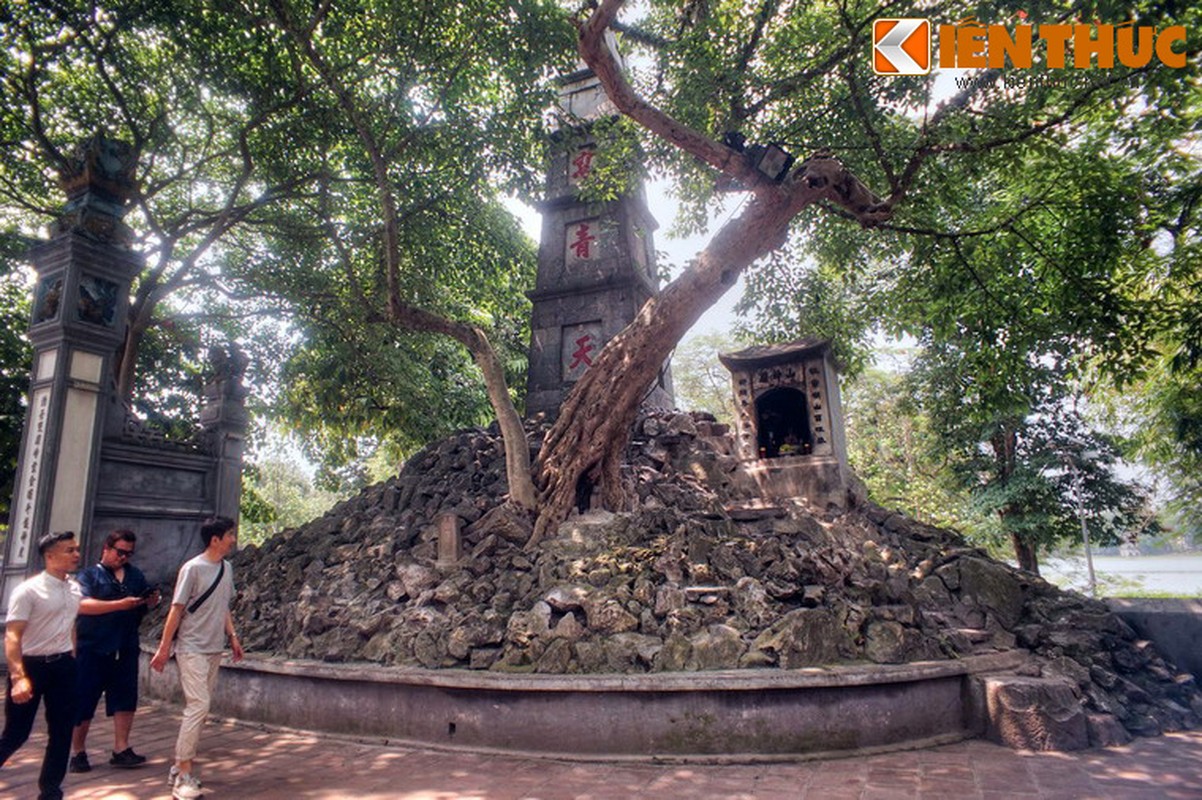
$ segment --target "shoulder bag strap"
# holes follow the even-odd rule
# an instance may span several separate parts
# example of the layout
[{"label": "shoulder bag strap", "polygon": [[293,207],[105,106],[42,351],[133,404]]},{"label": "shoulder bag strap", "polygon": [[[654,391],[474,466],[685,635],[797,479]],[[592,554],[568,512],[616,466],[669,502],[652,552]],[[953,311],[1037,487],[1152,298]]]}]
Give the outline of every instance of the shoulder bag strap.
[{"label": "shoulder bag strap", "polygon": [[195,613],[198,608],[205,602],[216,589],[222,580],[224,572],[224,558],[221,562],[218,574],[214,582],[210,585],[206,591],[191,604],[187,608],[188,613]]}]

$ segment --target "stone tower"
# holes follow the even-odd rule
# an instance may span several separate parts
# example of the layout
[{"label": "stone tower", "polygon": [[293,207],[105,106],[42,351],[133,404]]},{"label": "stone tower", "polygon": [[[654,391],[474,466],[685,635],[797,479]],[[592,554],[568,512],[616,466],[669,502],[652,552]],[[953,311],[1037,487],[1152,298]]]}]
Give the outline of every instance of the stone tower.
[{"label": "stone tower", "polygon": [[[657,225],[647,208],[642,181],[633,181],[627,191],[611,201],[591,202],[581,196],[581,184],[607,155],[600,151],[591,127],[598,120],[615,114],[595,75],[584,66],[563,79],[559,107],[570,122],[555,132],[548,171],[546,199],[538,205],[543,217],[536,286],[529,295],[533,303],[527,391],[527,415],[543,413],[553,417],[573,384],[583,375],[606,342],[629,324],[645,302],[658,292],[652,234]],[[671,375],[665,364],[655,385],[648,387],[645,405],[672,407]]]}]

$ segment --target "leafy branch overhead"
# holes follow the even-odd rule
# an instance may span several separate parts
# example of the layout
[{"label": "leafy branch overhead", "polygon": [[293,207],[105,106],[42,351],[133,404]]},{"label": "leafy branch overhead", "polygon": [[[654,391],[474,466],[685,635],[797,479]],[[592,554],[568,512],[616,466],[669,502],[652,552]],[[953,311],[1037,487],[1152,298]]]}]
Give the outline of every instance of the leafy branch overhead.
[{"label": "leafy branch overhead", "polygon": [[[692,4],[684,14],[676,4],[652,3],[632,42],[649,45],[654,74],[629,78],[605,41],[624,3],[604,0],[577,22],[580,51],[618,110],[647,131],[647,149],[673,172],[678,190],[702,227],[716,187],[747,190],[740,215],[724,225],[696,258],[607,350],[597,364],[649,379],[628,366],[665,355],[650,342],[658,336],[672,341],[754,261],[751,305],[782,307],[800,336],[813,321],[788,314],[788,296],[754,292],[755,282],[780,287],[771,274],[820,268],[857,291],[830,295],[863,307],[819,316],[856,325],[840,332],[861,340],[874,325],[931,339],[975,329],[983,338],[1000,327],[1031,329],[1003,340],[1038,347],[1076,341],[1095,357],[1115,357],[1116,373],[1139,367],[1156,347],[1143,335],[1149,303],[1124,289],[1132,284],[1118,273],[1156,268],[1138,221],[1148,210],[1119,176],[1139,175],[1140,164],[1120,165],[1120,154],[1140,140],[1160,142],[1159,156],[1188,141],[1197,67],[1120,69],[1079,81],[1044,81],[1017,92],[992,72],[973,75],[950,97],[937,103],[929,79],[873,76],[864,55],[873,18],[909,15],[909,8],[857,3],[802,9],[771,2]],[[595,449],[560,477],[566,459],[543,455],[544,500],[553,503],[578,476],[604,484],[614,450]],[[810,155],[778,183],[762,173],[730,141],[772,142]],[[562,418],[547,440],[555,445],[610,439],[618,426],[583,425]],[[563,408],[588,420],[586,395],[600,391],[585,378]],[[964,4],[946,3],[914,15],[955,20],[974,12]],[[1047,19],[1069,18],[1074,10],[1050,4],[1038,11]],[[1159,10],[1145,15],[1140,24],[1178,21]],[[1049,325],[1062,311],[1067,325]]]}]

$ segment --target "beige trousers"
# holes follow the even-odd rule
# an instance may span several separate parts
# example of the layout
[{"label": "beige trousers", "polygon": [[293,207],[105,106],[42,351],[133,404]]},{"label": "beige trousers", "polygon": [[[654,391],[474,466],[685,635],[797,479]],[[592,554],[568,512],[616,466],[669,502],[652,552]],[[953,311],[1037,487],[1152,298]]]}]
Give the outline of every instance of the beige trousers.
[{"label": "beige trousers", "polygon": [[222,654],[176,653],[176,660],[185,701],[182,720],[175,749],[176,761],[189,761],[195,758],[201,731],[210,708],[212,692],[215,686]]}]

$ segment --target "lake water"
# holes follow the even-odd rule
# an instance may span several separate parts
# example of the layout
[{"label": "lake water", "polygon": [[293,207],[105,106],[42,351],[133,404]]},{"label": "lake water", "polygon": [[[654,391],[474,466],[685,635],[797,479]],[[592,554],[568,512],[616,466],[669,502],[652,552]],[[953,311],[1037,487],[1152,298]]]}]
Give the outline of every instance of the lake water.
[{"label": "lake water", "polygon": [[[1093,557],[1099,596],[1120,596],[1144,593],[1165,593],[1186,597],[1202,597],[1202,553],[1147,555],[1127,557],[1106,555]],[[1063,587],[1076,589],[1084,592],[1087,586],[1087,571],[1084,556],[1065,559],[1049,559],[1041,565],[1041,573],[1046,579]]]}]

